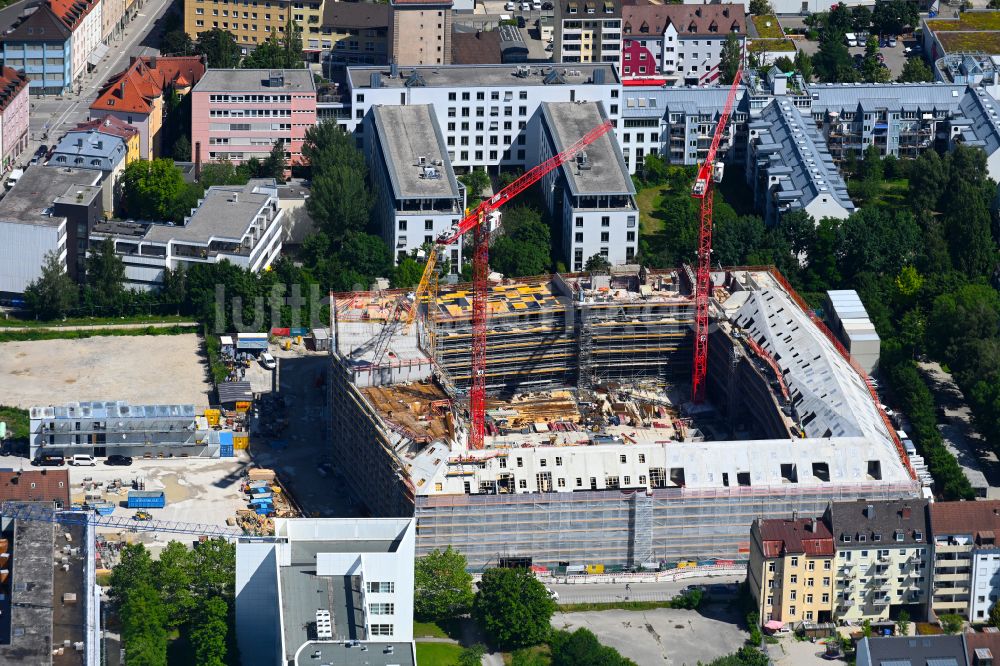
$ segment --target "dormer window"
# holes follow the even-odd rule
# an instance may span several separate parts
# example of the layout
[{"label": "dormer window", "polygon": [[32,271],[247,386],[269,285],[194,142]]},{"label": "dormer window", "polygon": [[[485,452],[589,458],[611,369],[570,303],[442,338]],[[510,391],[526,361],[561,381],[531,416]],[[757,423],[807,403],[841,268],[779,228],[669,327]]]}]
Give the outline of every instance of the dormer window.
[{"label": "dormer window", "polygon": [[867,540],[867,535],[863,534],[859,534],[858,538],[858,542],[866,542]]},{"label": "dormer window", "polygon": [[697,31],[697,27],[696,23],[692,21],[689,25],[688,28],[688,32],[692,33],[696,33]]},{"label": "dormer window", "polygon": [[713,22],[709,25],[709,31],[714,33],[719,31],[718,30],[718,25],[715,21],[711,21]]},{"label": "dormer window", "polygon": [[851,543],[852,539],[851,535],[845,534],[842,537],[842,541],[845,543]]},{"label": "dormer window", "polygon": [[648,23],[645,22],[644,21],[640,27],[640,32],[643,33],[648,33],[649,31],[649,27]]},{"label": "dormer window", "polygon": [[914,532],[914,537],[915,541],[922,541],[923,537],[922,531],[916,530]]}]

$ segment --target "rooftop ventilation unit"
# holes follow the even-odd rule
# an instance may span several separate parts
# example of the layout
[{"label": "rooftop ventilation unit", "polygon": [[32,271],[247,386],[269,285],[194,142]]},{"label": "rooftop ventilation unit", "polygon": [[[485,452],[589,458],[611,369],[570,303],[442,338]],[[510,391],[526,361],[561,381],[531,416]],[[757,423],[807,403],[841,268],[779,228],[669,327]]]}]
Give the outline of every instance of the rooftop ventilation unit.
[{"label": "rooftop ventilation unit", "polygon": [[329,610],[316,610],[316,634],[318,640],[332,640],[333,637],[331,615]]}]

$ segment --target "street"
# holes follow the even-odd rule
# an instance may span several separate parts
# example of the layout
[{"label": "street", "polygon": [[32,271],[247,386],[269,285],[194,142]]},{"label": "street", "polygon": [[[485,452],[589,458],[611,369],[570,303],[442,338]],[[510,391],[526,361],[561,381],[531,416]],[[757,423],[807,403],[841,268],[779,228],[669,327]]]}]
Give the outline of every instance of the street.
[{"label": "street", "polygon": [[[32,96],[29,124],[30,139],[29,146],[20,158],[20,162],[27,163],[37,148],[44,143],[51,148],[66,131],[89,118],[89,108],[102,84],[113,74],[123,70],[128,65],[130,56],[143,55],[155,55],[162,31],[157,27],[170,4],[171,0],[147,0],[136,18],[125,29],[121,39],[110,43],[110,49],[94,71],[84,75],[80,83],[81,91],[54,97]],[[20,3],[0,11],[0,25],[15,18],[24,4]],[[3,13],[18,7],[9,17]]]}]

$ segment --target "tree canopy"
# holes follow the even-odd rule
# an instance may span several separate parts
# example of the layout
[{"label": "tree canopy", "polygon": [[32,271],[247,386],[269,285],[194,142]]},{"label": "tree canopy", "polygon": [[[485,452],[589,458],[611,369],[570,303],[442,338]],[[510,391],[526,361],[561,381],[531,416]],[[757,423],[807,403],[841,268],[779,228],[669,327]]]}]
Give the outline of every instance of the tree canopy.
[{"label": "tree canopy", "polygon": [[474,594],[472,588],[472,575],[466,572],[467,561],[464,555],[449,546],[445,551],[435,550],[429,554],[416,560],[414,576],[415,613],[418,618],[433,620],[452,618],[468,612],[472,605]]},{"label": "tree canopy", "polygon": [[551,264],[550,257],[551,243],[550,228],[542,221],[539,213],[536,209],[524,206],[505,209],[502,216],[503,234],[490,246],[490,264],[493,269],[505,275],[512,276],[538,275],[548,272]]},{"label": "tree canopy", "polygon": [[534,645],[544,641],[550,632],[550,620],[555,610],[555,605],[542,583],[527,569],[496,568],[487,570],[483,575],[473,606],[473,615],[493,643],[505,650]]},{"label": "tree canopy", "polygon": [[71,308],[75,306],[78,301],[79,294],[77,286],[73,280],[66,272],[66,265],[55,251],[48,251],[44,257],[40,276],[27,285],[25,292],[25,300],[28,307],[42,319],[53,319],[65,316]]},{"label": "tree canopy", "polygon": [[280,38],[274,33],[244,58],[241,66],[246,69],[301,69],[305,67],[302,54],[302,48],[301,29],[295,21],[288,21]]},{"label": "tree canopy", "polygon": [[233,33],[217,28],[212,29],[198,34],[197,50],[200,55],[206,56],[209,68],[234,68],[239,65],[241,57],[241,50]]}]

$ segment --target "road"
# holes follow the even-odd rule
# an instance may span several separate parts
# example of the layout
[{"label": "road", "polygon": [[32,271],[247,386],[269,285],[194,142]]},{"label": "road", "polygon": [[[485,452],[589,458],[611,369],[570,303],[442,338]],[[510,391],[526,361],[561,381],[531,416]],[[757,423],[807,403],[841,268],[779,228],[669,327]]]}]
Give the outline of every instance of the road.
[{"label": "road", "polygon": [[548,587],[558,593],[558,604],[591,603],[607,603],[625,601],[665,601],[679,595],[681,590],[689,585],[698,584],[705,585],[738,583],[745,579],[745,575],[691,578],[677,581],[650,583],[631,583],[631,590],[626,593],[625,582],[613,584],[549,584]]},{"label": "road", "polygon": [[123,70],[128,64],[130,55],[155,55],[162,31],[158,29],[161,18],[173,0],[147,0],[137,16],[125,29],[120,39],[112,41],[108,52],[92,73],[83,75],[78,92],[67,93],[61,96],[33,97],[31,103],[30,131],[31,139],[28,148],[22,156],[20,161],[27,163],[37,148],[44,143],[50,147],[68,130],[89,117],[89,105],[93,102],[100,87],[111,75]]}]

